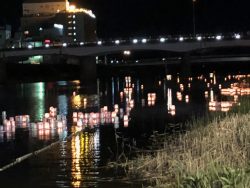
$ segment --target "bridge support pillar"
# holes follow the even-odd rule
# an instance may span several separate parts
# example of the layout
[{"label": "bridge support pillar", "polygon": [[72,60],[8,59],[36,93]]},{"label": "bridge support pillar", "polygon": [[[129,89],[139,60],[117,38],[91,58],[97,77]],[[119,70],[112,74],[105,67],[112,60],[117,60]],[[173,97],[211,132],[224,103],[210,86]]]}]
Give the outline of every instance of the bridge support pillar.
[{"label": "bridge support pillar", "polygon": [[0,59],[0,84],[2,84],[6,82],[7,78],[7,70],[6,63],[5,59]]},{"label": "bridge support pillar", "polygon": [[81,57],[80,60],[80,78],[81,84],[83,88],[85,93],[90,94],[96,94],[97,92],[97,72],[96,61],[95,57]]},{"label": "bridge support pillar", "polygon": [[183,59],[182,57],[181,68],[180,73],[183,78],[187,78],[191,76],[191,69],[190,56],[188,55],[184,55]]}]

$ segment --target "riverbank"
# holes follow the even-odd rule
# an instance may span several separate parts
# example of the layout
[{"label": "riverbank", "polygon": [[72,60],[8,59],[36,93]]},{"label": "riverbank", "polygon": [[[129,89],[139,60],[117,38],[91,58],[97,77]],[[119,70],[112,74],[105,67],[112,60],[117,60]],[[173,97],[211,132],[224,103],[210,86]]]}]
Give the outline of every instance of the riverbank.
[{"label": "riverbank", "polygon": [[250,114],[248,110],[248,113],[233,113],[223,117],[216,117],[211,121],[197,120],[191,123],[192,128],[184,134],[172,136],[167,135],[153,136],[155,143],[154,145],[159,145],[158,149],[140,152],[135,159],[130,161],[125,164],[127,175],[130,180],[142,181],[147,185],[158,187],[216,187],[238,187],[236,188],[250,187],[250,174],[249,170],[250,154]]}]

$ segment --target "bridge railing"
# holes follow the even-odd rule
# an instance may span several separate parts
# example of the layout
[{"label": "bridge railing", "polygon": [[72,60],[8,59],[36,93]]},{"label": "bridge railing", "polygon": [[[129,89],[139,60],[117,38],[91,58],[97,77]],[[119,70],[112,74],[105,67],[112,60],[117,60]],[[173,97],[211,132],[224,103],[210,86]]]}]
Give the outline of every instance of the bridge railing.
[{"label": "bridge railing", "polygon": [[[11,50],[15,49],[17,50],[30,49],[37,48],[35,49],[44,48],[57,48],[76,47],[80,47],[87,46],[85,47],[98,46],[112,46],[117,45],[146,44],[168,43],[187,42],[195,42],[210,41],[241,40],[245,40],[250,39],[250,34],[248,33],[229,33],[225,34],[197,34],[196,36],[188,35],[168,35],[156,37],[136,37],[124,39],[108,39],[104,40],[100,39],[98,41],[88,42],[72,42],[68,43],[64,42],[54,42],[52,41],[48,43],[49,42],[39,41],[23,41],[22,44],[17,45],[13,44],[14,45],[2,50]],[[36,46],[36,42],[38,42],[42,43],[42,45]]]}]

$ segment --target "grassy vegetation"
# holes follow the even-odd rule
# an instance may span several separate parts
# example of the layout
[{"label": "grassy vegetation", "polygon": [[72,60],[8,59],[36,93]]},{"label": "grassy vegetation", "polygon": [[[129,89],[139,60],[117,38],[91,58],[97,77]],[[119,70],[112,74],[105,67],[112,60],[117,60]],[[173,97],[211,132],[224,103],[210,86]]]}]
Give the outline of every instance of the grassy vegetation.
[{"label": "grassy vegetation", "polygon": [[220,188],[225,187],[246,188],[250,187],[250,121],[249,102],[244,101],[244,107],[234,110],[235,113],[231,113],[226,116],[215,117],[210,121],[200,120],[195,120],[189,125],[196,128],[181,134],[171,136],[167,135],[156,135],[152,136],[155,142],[155,146],[160,146],[156,149],[147,151],[141,153],[134,159],[124,164],[128,177],[133,180],[143,180],[148,186],[163,187],[204,188]]}]

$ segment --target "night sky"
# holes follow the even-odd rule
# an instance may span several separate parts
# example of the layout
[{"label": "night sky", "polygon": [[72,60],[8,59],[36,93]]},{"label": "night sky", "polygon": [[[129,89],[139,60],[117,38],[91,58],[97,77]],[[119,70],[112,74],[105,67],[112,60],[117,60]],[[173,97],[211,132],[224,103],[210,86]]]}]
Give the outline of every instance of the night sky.
[{"label": "night sky", "polygon": [[[112,38],[134,36],[154,36],[170,34],[185,34],[192,33],[192,0],[74,0],[79,4],[93,10],[97,17],[97,26],[98,36],[102,38]],[[207,33],[211,32],[216,33],[231,32],[246,31],[250,30],[250,0],[197,0],[195,7],[196,23],[197,33]],[[13,25],[15,30],[18,28],[20,15],[22,11],[21,4],[22,0],[9,0],[2,2],[0,16],[1,23],[9,23]]]}]

